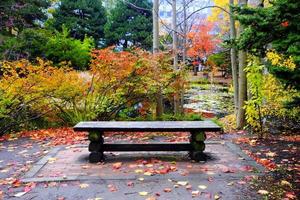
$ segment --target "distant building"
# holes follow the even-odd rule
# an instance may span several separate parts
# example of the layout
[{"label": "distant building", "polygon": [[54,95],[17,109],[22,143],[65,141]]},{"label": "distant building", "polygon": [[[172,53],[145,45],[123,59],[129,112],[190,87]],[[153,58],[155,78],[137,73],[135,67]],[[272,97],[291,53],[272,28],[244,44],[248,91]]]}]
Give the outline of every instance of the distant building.
[{"label": "distant building", "polygon": [[[188,4],[186,11],[188,16],[194,13],[188,20],[188,24],[190,24],[198,20],[203,20],[207,18],[210,13],[210,9],[208,8],[202,10],[198,12],[197,11],[206,6],[211,5],[213,4],[211,0],[185,0],[186,4]],[[163,35],[169,32],[170,32],[171,25],[172,19],[172,6],[169,2],[171,1],[165,0],[160,0],[159,11],[159,15],[161,23],[160,24],[160,34]],[[183,20],[183,0],[176,1],[177,5],[176,4],[177,10],[177,23],[181,23]]]}]

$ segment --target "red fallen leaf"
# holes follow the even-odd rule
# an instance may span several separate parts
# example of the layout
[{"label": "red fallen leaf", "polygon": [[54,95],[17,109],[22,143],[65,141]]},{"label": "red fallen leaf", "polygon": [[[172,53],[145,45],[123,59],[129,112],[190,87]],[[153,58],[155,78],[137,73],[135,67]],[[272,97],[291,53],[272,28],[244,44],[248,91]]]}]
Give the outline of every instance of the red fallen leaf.
[{"label": "red fallen leaf", "polygon": [[114,192],[118,190],[117,189],[114,185],[110,184],[109,183],[108,188],[110,191],[110,192]]},{"label": "red fallen leaf", "polygon": [[118,163],[114,163],[113,166],[114,169],[120,169],[122,165],[122,162],[116,162]]},{"label": "red fallen leaf", "polygon": [[208,177],[208,181],[211,182],[213,181],[213,178],[212,177]]},{"label": "red fallen leaf", "polygon": [[285,195],[286,198],[291,199],[296,199],[297,198],[294,192],[286,192]]},{"label": "red fallen leaf", "polygon": [[177,171],[177,167],[175,166],[170,166],[170,169],[172,172]]},{"label": "red fallen leaf", "polygon": [[249,182],[255,178],[255,176],[253,175],[249,175],[251,176],[245,176],[244,179],[246,182]]},{"label": "red fallen leaf", "polygon": [[65,200],[65,197],[58,197],[57,200]]},{"label": "red fallen leaf", "polygon": [[24,192],[26,192],[26,193],[32,190],[33,188],[29,186],[25,186],[24,188]]},{"label": "red fallen leaf", "polygon": [[160,195],[161,194],[157,192],[157,193],[154,194],[159,197]]},{"label": "red fallen leaf", "polygon": [[137,166],[137,164],[131,164],[130,163],[129,168],[136,168]]},{"label": "red fallen leaf", "polygon": [[253,171],[253,167],[248,165],[244,166],[242,166],[241,169],[242,171],[246,171],[251,172]]},{"label": "red fallen leaf", "polygon": [[164,190],[163,191],[167,193],[171,192],[173,190],[170,188],[164,188]]},{"label": "red fallen leaf", "polygon": [[189,169],[193,168],[193,166],[189,164],[190,165],[188,165],[185,167]]},{"label": "red fallen leaf", "polygon": [[235,171],[234,170],[229,168],[225,166],[224,165],[221,169],[223,173],[234,173]]},{"label": "red fallen leaf", "polygon": [[191,186],[190,184],[186,186],[186,188],[187,190],[191,190],[192,188],[192,184]]},{"label": "red fallen leaf", "polygon": [[237,183],[241,185],[243,185],[247,183],[244,181],[238,181]]},{"label": "red fallen leaf", "polygon": [[142,163],[144,165],[148,164],[148,161],[147,160],[143,160]]},{"label": "red fallen leaf", "polygon": [[157,173],[160,174],[167,174],[169,172],[169,168],[164,168],[160,170],[157,170]]},{"label": "red fallen leaf", "polygon": [[127,181],[127,186],[132,187],[134,186],[134,183],[130,181],[128,183]]},{"label": "red fallen leaf", "polygon": [[17,179],[13,181],[12,184],[13,187],[20,187],[22,183],[21,182],[19,179]]}]

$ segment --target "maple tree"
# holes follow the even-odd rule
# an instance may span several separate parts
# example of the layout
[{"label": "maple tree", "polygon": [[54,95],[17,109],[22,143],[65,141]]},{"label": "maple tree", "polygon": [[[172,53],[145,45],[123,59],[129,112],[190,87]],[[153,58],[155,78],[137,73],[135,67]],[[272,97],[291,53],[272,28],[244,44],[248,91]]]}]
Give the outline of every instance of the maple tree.
[{"label": "maple tree", "polygon": [[187,52],[188,56],[198,58],[196,57],[202,58],[206,58],[215,51],[217,50],[217,46],[220,42],[213,33],[214,24],[206,21],[193,25],[191,30],[188,34],[188,40],[189,38],[191,44],[190,47]]}]

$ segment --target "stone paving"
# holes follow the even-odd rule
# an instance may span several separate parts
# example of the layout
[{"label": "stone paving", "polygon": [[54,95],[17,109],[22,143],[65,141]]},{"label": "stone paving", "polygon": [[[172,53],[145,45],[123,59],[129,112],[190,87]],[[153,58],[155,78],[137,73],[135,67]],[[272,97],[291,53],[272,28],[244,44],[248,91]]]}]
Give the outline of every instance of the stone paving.
[{"label": "stone paving", "polygon": [[[89,153],[86,145],[69,146],[67,147],[63,146],[54,148],[31,168],[23,177],[22,181],[27,182],[34,182],[38,183],[37,187],[29,193],[23,196],[23,199],[130,199],[146,199],[150,197],[155,197],[155,199],[257,199],[256,195],[245,184],[244,178],[250,175],[257,175],[264,169],[246,155],[236,146],[228,141],[209,141],[206,146],[206,152],[209,157],[209,161],[200,163],[191,162],[188,157],[186,152],[138,152],[106,153],[106,159],[105,163],[97,164],[92,164],[88,163],[88,157]],[[160,169],[167,164],[174,167],[174,170],[165,174],[150,174],[144,173],[149,168]],[[158,163],[147,165],[146,163],[142,164],[136,160],[149,161],[154,158],[157,159]],[[112,166],[117,162],[122,162],[122,166],[117,170]],[[177,185],[178,181],[188,182],[187,185]],[[138,193],[142,191],[148,192],[146,196],[142,196]],[[199,191],[199,194],[193,197],[192,192]],[[208,186],[204,189],[199,189],[199,185]],[[170,188],[171,192],[165,192],[164,188]],[[82,184],[88,187],[81,188]]]}]

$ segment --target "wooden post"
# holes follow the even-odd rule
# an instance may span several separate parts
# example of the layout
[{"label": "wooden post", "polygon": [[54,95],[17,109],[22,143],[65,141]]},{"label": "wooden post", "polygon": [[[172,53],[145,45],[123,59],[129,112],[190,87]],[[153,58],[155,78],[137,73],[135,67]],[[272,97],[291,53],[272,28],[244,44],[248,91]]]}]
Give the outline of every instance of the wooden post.
[{"label": "wooden post", "polygon": [[189,152],[189,155],[191,159],[197,161],[204,161],[206,160],[206,156],[203,152],[205,149],[205,144],[204,142],[206,138],[206,136],[204,132],[191,132],[190,140],[190,144],[191,144],[193,150]]},{"label": "wooden post", "polygon": [[90,130],[88,137],[88,138],[90,141],[89,147],[89,151],[91,152],[89,156],[89,162],[94,163],[100,162],[104,160],[104,153],[103,147],[104,141],[103,136],[103,132],[91,131]]}]

